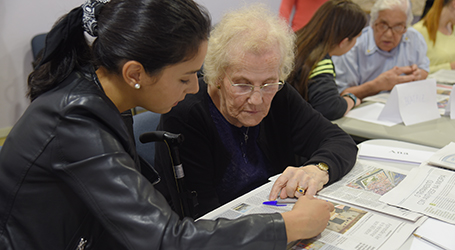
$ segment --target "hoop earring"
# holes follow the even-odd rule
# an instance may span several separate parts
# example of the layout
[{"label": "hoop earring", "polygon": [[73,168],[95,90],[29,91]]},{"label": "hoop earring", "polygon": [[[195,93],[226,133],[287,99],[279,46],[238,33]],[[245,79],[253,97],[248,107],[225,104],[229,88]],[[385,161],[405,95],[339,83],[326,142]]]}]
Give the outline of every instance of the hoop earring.
[{"label": "hoop earring", "polygon": [[136,83],[134,86],[135,89],[140,89],[140,87],[141,87],[139,83]]}]

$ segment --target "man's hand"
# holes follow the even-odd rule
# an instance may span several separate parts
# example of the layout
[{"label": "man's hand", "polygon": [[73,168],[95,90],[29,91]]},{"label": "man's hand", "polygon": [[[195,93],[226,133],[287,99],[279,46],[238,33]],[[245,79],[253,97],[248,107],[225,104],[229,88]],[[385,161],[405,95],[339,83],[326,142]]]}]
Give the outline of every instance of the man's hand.
[{"label": "man's hand", "polygon": [[382,91],[388,91],[392,90],[395,85],[398,84],[413,81],[418,77],[414,74],[418,74],[417,69],[414,69],[413,66],[409,66],[399,67],[396,66],[389,70],[384,72],[377,77],[375,86],[378,93]]}]

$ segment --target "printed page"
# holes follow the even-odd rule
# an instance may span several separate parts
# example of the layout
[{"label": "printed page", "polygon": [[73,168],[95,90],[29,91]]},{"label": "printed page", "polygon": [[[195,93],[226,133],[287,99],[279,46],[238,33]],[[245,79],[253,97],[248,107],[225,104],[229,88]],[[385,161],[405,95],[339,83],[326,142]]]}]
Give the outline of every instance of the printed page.
[{"label": "printed page", "polygon": [[422,217],[415,222],[408,221],[385,215],[383,215],[349,206],[334,203],[335,209],[326,229],[318,236],[307,240],[301,240],[288,244],[287,250],[297,250],[310,249],[315,250],[322,249],[354,249],[383,250],[398,249],[407,239],[428,217]]},{"label": "printed page", "polygon": [[450,70],[442,69],[432,74],[428,75],[427,79],[437,79],[435,80],[439,83],[448,84],[454,84],[455,82],[455,70]]},{"label": "printed page", "polygon": [[[335,207],[327,227],[320,235],[311,239],[307,240],[298,241],[288,244],[288,249],[308,249],[307,246],[310,245],[315,249],[352,249],[389,250],[391,245],[398,247],[402,245],[417,227],[424,221],[423,217],[415,222],[394,217],[339,202],[327,199],[328,202],[332,202]],[[273,183],[270,182],[230,202],[200,218],[201,219],[210,219],[223,218],[234,219],[246,215],[260,213],[280,213],[291,210],[294,205],[288,203],[281,206],[276,206],[264,205],[263,202],[267,200]],[[282,202],[288,202],[296,199],[286,199]]]},{"label": "printed page", "polygon": [[358,159],[352,170],[340,180],[325,188],[318,192],[318,196],[325,197],[384,213],[405,219],[415,221],[422,216],[421,214],[393,206],[379,200],[381,196],[393,189],[402,181],[403,181],[408,173],[406,171],[386,166],[385,164],[378,164]]},{"label": "printed page", "polygon": [[[210,212],[198,219],[210,219],[221,218],[234,219],[248,214],[267,213],[280,213],[291,210],[294,204],[290,203],[284,204],[281,206],[276,206],[264,205],[263,202],[268,201],[268,197],[273,184],[273,182],[269,182],[258,188],[228,203],[217,209]],[[286,203],[287,202],[292,199],[286,199]]]},{"label": "printed page", "polygon": [[455,172],[451,170],[430,166],[426,164],[423,164],[418,168],[413,169],[405,180],[392,190],[380,198],[380,201],[393,205],[421,213],[434,218],[453,224],[455,224]]}]

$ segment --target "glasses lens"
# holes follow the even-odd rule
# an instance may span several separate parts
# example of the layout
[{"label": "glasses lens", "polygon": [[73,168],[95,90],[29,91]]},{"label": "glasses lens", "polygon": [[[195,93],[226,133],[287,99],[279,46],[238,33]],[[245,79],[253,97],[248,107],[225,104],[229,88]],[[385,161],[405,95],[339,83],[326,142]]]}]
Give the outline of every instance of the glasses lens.
[{"label": "glasses lens", "polygon": [[242,95],[250,93],[252,89],[252,86],[247,84],[236,84],[232,85],[234,88],[234,92],[239,95]]},{"label": "glasses lens", "polygon": [[393,31],[395,31],[397,33],[402,33],[404,31],[405,27],[401,25],[399,25],[394,27],[393,26]]},{"label": "glasses lens", "polygon": [[379,25],[377,26],[380,32],[384,32],[384,31],[388,30],[389,25],[388,27],[388,25],[384,23],[379,23],[381,24],[377,24]]}]

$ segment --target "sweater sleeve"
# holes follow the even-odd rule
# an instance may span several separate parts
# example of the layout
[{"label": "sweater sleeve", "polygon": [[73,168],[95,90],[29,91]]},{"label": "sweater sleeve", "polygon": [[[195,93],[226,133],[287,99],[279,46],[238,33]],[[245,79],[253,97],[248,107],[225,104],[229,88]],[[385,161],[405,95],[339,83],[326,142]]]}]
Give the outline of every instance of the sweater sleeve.
[{"label": "sweater sleeve", "polygon": [[310,76],[308,84],[308,95],[309,103],[318,111],[325,117],[330,120],[334,120],[340,118],[345,114],[347,107],[347,103],[344,98],[339,95],[334,77],[335,77],[335,72],[333,64],[329,58],[325,58],[318,63]]},{"label": "sweater sleeve", "polygon": [[331,170],[328,185],[340,179],[352,169],[356,161],[358,148],[352,138],[337,125],[332,123],[315,110],[292,88],[287,97],[288,101],[288,108],[293,115],[291,121],[291,128],[292,142],[295,154],[303,156],[308,160],[303,165],[313,164],[323,162],[327,164]]}]

